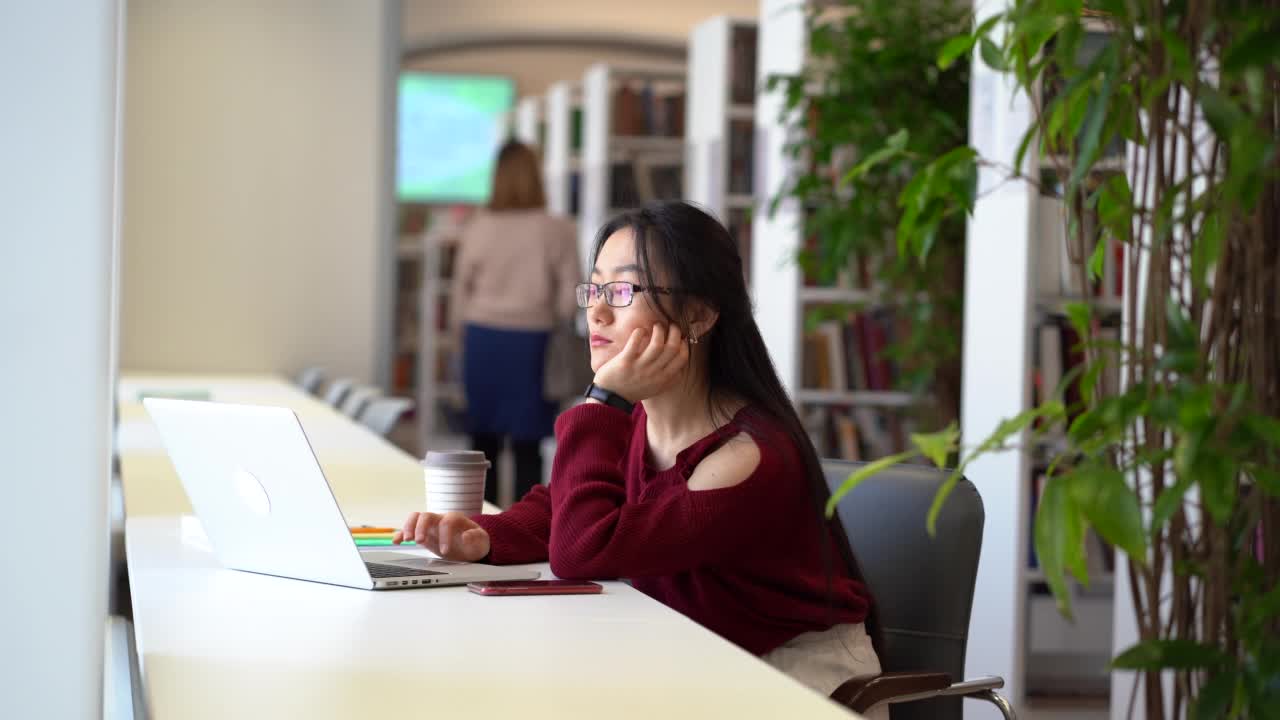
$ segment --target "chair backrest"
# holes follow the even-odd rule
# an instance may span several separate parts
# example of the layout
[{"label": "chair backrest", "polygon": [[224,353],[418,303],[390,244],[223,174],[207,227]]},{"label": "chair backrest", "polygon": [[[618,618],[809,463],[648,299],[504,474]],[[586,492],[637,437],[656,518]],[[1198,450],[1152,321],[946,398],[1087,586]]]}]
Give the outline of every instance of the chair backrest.
[{"label": "chair backrest", "polygon": [[[955,682],[963,680],[967,636],[983,532],[984,512],[977,490],[967,479],[961,479],[945,503],[938,518],[936,536],[929,536],[926,525],[929,508],[948,471],[921,465],[897,465],[866,479],[838,503],[837,511],[877,605],[886,648],[881,648],[881,665],[885,672],[908,671],[947,672]],[[961,718],[960,698],[944,698],[891,706],[893,720],[912,718]],[[823,468],[829,488],[836,489],[861,463],[824,459]]]},{"label": "chair backrest", "polygon": [[313,395],[317,394],[318,390],[324,380],[324,368],[313,366],[304,369],[297,375],[295,382],[305,391]]},{"label": "chair backrest", "polygon": [[367,404],[357,420],[381,436],[387,436],[395,426],[399,419],[415,405],[411,399],[399,397],[375,397]]},{"label": "chair backrest", "polygon": [[355,387],[348,393],[339,406],[339,411],[353,419],[357,419],[371,400],[381,395],[381,390],[375,387],[361,385]]},{"label": "chair backrest", "polygon": [[354,384],[353,380],[349,378],[339,378],[332,381],[325,390],[323,398],[326,403],[333,407],[338,408]]}]

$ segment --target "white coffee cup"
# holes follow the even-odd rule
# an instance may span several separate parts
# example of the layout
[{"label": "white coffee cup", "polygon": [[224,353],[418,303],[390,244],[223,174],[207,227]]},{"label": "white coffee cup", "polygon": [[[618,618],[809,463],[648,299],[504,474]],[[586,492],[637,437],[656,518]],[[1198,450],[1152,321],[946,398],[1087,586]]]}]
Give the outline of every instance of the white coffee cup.
[{"label": "white coffee cup", "polygon": [[426,510],[433,513],[461,512],[469,515],[482,513],[486,474],[490,464],[481,451],[453,451],[443,452],[429,451],[423,461]]}]

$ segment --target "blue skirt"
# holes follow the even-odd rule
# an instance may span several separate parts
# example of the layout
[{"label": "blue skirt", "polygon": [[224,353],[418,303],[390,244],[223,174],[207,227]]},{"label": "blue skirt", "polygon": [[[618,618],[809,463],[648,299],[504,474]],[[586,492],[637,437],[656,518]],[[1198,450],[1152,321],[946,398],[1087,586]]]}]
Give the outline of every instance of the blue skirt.
[{"label": "blue skirt", "polygon": [[467,323],[464,330],[464,357],[463,382],[467,403],[468,428],[471,433],[485,433],[507,435],[518,441],[538,440],[553,434],[557,405],[543,398],[544,361],[549,332],[500,329]]}]

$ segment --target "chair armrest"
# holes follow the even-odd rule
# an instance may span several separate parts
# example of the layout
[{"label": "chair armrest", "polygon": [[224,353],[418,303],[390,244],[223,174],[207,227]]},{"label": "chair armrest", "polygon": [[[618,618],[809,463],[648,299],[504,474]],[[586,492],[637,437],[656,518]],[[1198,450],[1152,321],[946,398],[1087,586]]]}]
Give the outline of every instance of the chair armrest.
[{"label": "chair armrest", "polygon": [[891,672],[856,678],[847,681],[833,691],[830,697],[837,702],[857,712],[862,713],[880,703],[887,702],[900,697],[935,693],[951,686],[951,677],[947,673]]}]

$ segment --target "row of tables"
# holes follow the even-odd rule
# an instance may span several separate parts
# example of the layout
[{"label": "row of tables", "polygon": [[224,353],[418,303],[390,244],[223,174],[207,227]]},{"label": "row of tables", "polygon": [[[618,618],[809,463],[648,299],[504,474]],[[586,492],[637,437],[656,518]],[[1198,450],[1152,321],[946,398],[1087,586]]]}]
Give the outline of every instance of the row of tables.
[{"label": "row of tables", "polygon": [[[849,718],[850,713],[667,607],[621,582],[604,582],[604,594],[593,596],[482,597],[459,587],[395,592],[372,592],[226,570],[219,566],[139,398],[146,392],[201,394],[215,401],[286,406],[296,411],[349,524],[395,525],[423,503],[422,475],[417,460],[281,378],[262,376],[127,375],[119,383],[117,446],[126,514],[126,551],[138,656],[148,712],[152,718],[305,717],[311,719],[467,713],[467,717],[574,718]],[[551,576],[546,564],[532,566]]]}]

